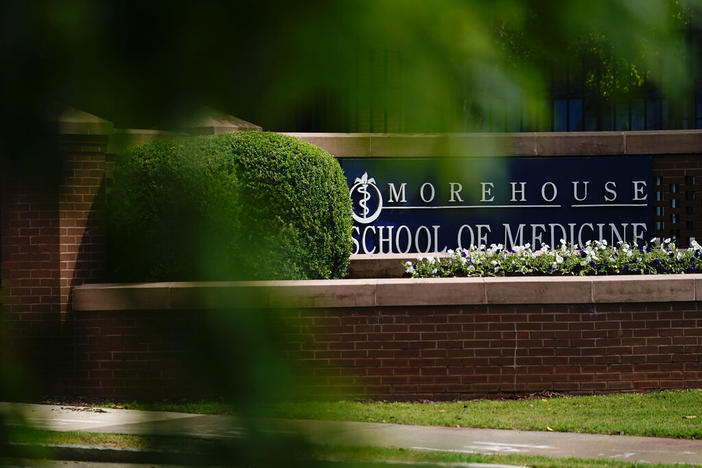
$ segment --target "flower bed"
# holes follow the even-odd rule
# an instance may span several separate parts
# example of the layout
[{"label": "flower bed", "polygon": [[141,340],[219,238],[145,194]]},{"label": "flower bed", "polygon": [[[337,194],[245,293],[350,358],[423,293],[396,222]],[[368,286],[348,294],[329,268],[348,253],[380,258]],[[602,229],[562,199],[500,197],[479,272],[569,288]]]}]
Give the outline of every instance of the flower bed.
[{"label": "flower bed", "polygon": [[589,241],[583,246],[571,245],[562,240],[559,248],[551,249],[547,244],[536,250],[532,250],[529,244],[508,250],[501,244],[493,244],[489,247],[483,246],[466,249],[449,250],[446,257],[419,257],[416,262],[408,261],[404,263],[405,275],[417,278],[449,277],[512,276],[568,276],[693,273],[702,271],[702,245],[691,239],[691,247],[680,251],[670,239],[654,240],[640,245],[620,242],[615,246],[610,245],[605,241]]}]

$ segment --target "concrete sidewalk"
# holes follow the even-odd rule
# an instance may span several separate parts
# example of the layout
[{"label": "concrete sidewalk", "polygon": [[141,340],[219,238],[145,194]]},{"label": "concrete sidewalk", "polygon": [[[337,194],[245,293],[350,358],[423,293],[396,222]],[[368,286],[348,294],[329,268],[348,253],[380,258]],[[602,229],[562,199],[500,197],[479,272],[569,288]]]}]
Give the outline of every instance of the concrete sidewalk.
[{"label": "concrete sidewalk", "polygon": [[[403,448],[418,450],[468,453],[540,455],[552,457],[600,458],[631,462],[702,464],[702,441],[643,437],[549,432],[539,432],[401,425],[390,424],[306,420],[276,420],[265,423],[265,431],[304,435],[314,443],[337,445],[361,445]],[[38,428],[56,431],[76,431],[102,433],[181,435],[204,438],[242,438],[244,429],[235,418],[227,416],[61,406],[30,404],[0,403],[0,412],[12,409],[19,410],[30,424]]]}]

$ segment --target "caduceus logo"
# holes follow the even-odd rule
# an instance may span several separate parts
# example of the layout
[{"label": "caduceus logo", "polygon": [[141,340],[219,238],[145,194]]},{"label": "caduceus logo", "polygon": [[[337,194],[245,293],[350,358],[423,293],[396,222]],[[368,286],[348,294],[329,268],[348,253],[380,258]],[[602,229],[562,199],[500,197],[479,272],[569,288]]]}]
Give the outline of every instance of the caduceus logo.
[{"label": "caduceus logo", "polygon": [[[356,194],[360,197],[357,204],[360,211],[360,215],[356,213],[356,203],[354,203],[354,209],[352,215],[354,220],[360,223],[365,224],[372,223],[380,214],[382,210],[382,195],[375,182],[374,178],[369,178],[366,171],[360,178],[356,178],[353,185],[350,190],[350,196],[353,201]],[[373,194],[377,199],[377,205],[372,214],[368,203],[373,199]],[[369,189],[373,189],[372,193]]]}]

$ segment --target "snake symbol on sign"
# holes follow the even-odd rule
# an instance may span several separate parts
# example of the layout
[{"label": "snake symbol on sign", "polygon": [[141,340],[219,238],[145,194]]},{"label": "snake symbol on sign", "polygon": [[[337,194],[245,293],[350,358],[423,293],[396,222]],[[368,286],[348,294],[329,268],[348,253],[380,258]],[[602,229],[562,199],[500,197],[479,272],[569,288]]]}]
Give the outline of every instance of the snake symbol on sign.
[{"label": "snake symbol on sign", "polygon": [[[374,178],[369,178],[366,171],[362,176],[354,180],[354,184],[350,190],[350,196],[353,200],[356,193],[361,196],[358,205],[362,212],[360,215],[353,211],[352,215],[354,220],[362,224],[366,224],[371,223],[378,218],[382,210],[382,196],[380,191],[375,182]],[[374,194],[377,198],[377,206],[371,215],[368,203],[373,197]]]}]

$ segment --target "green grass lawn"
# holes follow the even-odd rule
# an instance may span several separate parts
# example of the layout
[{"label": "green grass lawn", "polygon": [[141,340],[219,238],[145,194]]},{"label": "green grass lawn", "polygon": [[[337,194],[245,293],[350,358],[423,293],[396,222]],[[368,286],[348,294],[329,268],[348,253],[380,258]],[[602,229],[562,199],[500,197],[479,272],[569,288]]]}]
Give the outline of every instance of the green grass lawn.
[{"label": "green grass lawn", "polygon": [[[686,390],[649,393],[519,400],[491,400],[439,403],[360,402],[352,401],[328,402],[286,402],[260,408],[260,415],[284,418],[396,423],[403,424],[472,427],[506,429],[636,435],[677,438],[702,438],[702,390]],[[153,405],[128,403],[114,406],[137,409],[150,409],[215,414],[232,414],[232,409],[226,405],[215,403],[176,405],[163,404]]]},{"label": "green grass lawn", "polygon": [[644,394],[622,394],[602,396],[572,397],[507,401],[486,400],[463,402],[435,403],[335,402],[282,403],[272,408],[273,413],[278,417],[397,423],[403,424],[475,427],[485,428],[616,434],[682,438],[702,438],[702,390],[662,392]]}]

